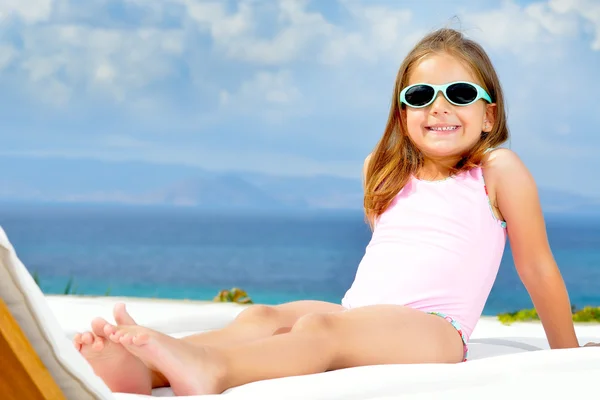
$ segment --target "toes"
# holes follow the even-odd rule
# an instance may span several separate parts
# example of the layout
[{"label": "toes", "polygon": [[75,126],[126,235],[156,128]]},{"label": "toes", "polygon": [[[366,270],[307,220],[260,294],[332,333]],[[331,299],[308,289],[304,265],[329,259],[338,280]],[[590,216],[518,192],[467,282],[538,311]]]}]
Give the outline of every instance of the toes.
[{"label": "toes", "polygon": [[105,343],[104,344],[105,339],[99,336],[96,336],[92,345],[92,348],[97,351],[100,351],[104,349]]},{"label": "toes", "polygon": [[113,335],[117,332],[117,327],[109,323],[106,323],[103,329],[104,333],[106,337],[110,337]]},{"label": "toes", "polygon": [[73,338],[73,342],[77,344],[81,344],[82,342],[81,343],[82,338],[82,334],[80,333],[76,333]]},{"label": "toes", "polygon": [[113,314],[117,325],[138,325],[135,321],[127,311],[124,303],[115,303]]},{"label": "toes", "polygon": [[111,333],[109,337],[113,342],[118,343],[119,343],[121,338],[127,334],[127,332],[123,330],[115,330],[115,331]]},{"label": "toes", "polygon": [[131,345],[140,346],[145,345],[149,339],[149,335],[145,333],[138,333],[130,332],[122,335],[119,340],[121,344],[131,346]]},{"label": "toes", "polygon": [[94,318],[96,319],[92,320],[91,327],[92,325],[92,331],[95,335],[104,337],[106,334],[104,329],[108,322],[102,318]]},{"label": "toes", "polygon": [[126,346],[131,344],[133,343],[132,336],[128,334],[124,334],[119,338],[119,342],[124,345]]},{"label": "toes", "polygon": [[89,345],[90,345],[93,343],[94,339],[94,335],[90,332],[84,332],[81,336],[81,340],[82,344]]},{"label": "toes", "polygon": [[134,345],[141,346],[147,344],[150,338],[150,337],[148,334],[142,333],[141,334],[135,335],[132,340]]},{"label": "toes", "polygon": [[82,343],[81,336],[83,336],[79,333],[77,333],[73,338],[73,343],[76,350],[80,351],[82,347]]}]

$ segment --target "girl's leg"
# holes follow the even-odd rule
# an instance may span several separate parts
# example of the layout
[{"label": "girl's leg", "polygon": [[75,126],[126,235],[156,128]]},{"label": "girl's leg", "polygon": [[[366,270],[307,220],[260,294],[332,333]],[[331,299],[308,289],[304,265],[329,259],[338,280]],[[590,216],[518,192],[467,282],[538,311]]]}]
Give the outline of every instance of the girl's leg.
[{"label": "girl's leg", "polygon": [[345,310],[341,305],[327,302],[305,300],[292,302],[274,306],[262,305],[251,306],[243,311],[227,326],[221,329],[192,335],[182,338],[182,340],[194,345],[225,346],[230,346],[271,336],[289,331],[299,318],[312,313],[325,313]]},{"label": "girl's leg", "polygon": [[[108,341],[104,332],[104,326],[109,323],[102,319],[98,318],[92,322],[92,332],[86,332],[75,336],[74,341],[76,347],[89,362],[97,375],[101,377],[113,391],[149,394],[152,388],[169,386],[167,379],[149,363],[142,363],[119,344]],[[317,301],[298,301],[275,306],[257,305],[249,307],[243,311],[227,326],[221,329],[193,335],[179,339],[192,345],[207,345],[218,347],[233,345],[266,337],[288,331],[301,316],[317,312],[327,312],[343,310],[342,305]],[[115,306],[114,315],[116,323],[120,326],[137,326],[136,322],[127,312],[124,304],[120,303]],[[118,378],[124,370],[131,379],[125,380]]]},{"label": "girl's leg", "polygon": [[316,373],[330,370],[364,365],[410,363],[454,363],[463,360],[463,344],[460,336],[454,327],[443,318],[400,306],[387,305],[366,307],[343,312],[309,314],[299,319],[289,333],[227,347],[195,346],[139,326],[123,327],[107,326],[106,332],[112,341],[124,344],[126,348],[145,362],[150,362],[168,378],[176,395],[220,393],[229,388],[259,380]]},{"label": "girl's leg", "polygon": [[[243,311],[228,325],[221,329],[196,334],[181,338],[182,341],[198,346],[224,347],[245,343],[283,333],[289,332],[299,318],[312,313],[324,313],[345,310],[341,305],[327,302],[305,300],[281,304],[276,306],[260,305],[251,306]],[[152,369],[152,384],[153,388],[169,386],[169,381],[158,369]]]}]

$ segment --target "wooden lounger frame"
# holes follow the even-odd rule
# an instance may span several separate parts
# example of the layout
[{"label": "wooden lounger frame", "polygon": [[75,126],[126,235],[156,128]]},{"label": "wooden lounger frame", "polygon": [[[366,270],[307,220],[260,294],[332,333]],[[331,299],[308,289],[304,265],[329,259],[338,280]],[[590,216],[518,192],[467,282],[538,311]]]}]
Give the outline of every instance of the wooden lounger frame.
[{"label": "wooden lounger frame", "polygon": [[65,400],[66,398],[46,368],[10,312],[4,301],[0,297],[0,399],[5,400]]}]

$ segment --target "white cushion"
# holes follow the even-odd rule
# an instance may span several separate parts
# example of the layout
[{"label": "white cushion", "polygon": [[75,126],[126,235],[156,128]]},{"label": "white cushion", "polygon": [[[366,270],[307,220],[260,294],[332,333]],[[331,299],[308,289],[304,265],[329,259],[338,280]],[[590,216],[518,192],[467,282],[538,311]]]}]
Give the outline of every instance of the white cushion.
[{"label": "white cushion", "polygon": [[16,321],[67,399],[80,400],[109,400],[115,398],[103,381],[95,375],[91,367],[78,351],[74,347],[55,318],[43,294],[27,270],[18,258],[3,229],[0,226],[0,293],[9,310]]},{"label": "white cushion", "polygon": [[[562,351],[548,351],[549,347],[541,323],[520,323],[504,326],[492,318],[484,317],[479,322],[470,340],[470,361],[455,365],[394,365],[361,367],[306,376],[283,378],[252,383],[231,389],[218,396],[190,396],[189,400],[244,399],[320,399],[324,400],[353,399],[390,399],[397,395],[403,399],[419,399],[442,398],[446,399],[491,398],[502,393],[504,399],[509,381],[511,393],[525,393],[534,386],[539,394],[572,393],[590,388],[578,382],[596,377],[600,370],[600,348],[577,349]],[[85,329],[89,324],[90,315],[85,310],[92,310],[96,314],[109,318],[115,302],[126,301],[128,309],[139,323],[152,326],[156,330],[178,337],[222,327],[232,320],[244,308],[236,305],[195,302],[178,302],[136,299],[123,299],[107,297],[87,298],[68,296],[48,296],[48,301],[63,326],[73,330]],[[577,324],[576,329],[581,343],[600,340],[600,324]],[[153,397],[168,398],[174,397],[169,387],[153,390]],[[114,394],[118,400],[151,398],[143,395]],[[553,381],[549,384],[540,382],[545,376]]]},{"label": "white cushion", "polygon": [[[473,399],[504,399],[508,397],[517,399],[566,397],[576,399],[594,398],[594,389],[591,385],[600,373],[600,347],[580,349],[529,351],[456,364],[385,365],[360,367],[303,376],[281,378],[256,382],[231,389],[218,396],[188,396],[186,400],[250,399],[273,400],[337,400],[430,399],[458,400]],[[146,399],[150,396],[116,394],[118,400]],[[174,397],[168,389],[155,391],[155,396],[165,398]]]}]

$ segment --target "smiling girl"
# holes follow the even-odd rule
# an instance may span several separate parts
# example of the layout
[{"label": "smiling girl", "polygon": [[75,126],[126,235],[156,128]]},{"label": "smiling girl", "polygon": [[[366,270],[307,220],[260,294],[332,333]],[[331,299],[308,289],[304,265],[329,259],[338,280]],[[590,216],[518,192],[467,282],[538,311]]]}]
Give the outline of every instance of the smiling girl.
[{"label": "smiling girl", "polygon": [[[176,339],[137,325],[120,304],[115,311],[116,326],[97,318],[93,323],[93,330],[77,337],[75,343],[112,390],[149,393],[152,387],[170,385],[176,395],[220,393],[229,388],[262,379],[299,375],[364,365],[414,363],[458,363],[468,359],[468,342],[493,285],[508,237],[518,273],[534,302],[552,349],[578,347],[567,290],[549,247],[535,182],[517,155],[508,149],[497,148],[509,138],[501,85],[490,59],[478,44],[451,29],[442,29],[426,36],[412,49],[398,70],[389,117],[383,136],[364,164],[365,212],[373,233],[354,280],[340,304],[311,301],[294,302],[271,307],[258,305],[247,308],[225,329]],[[126,369],[127,383],[115,378]]]}]

